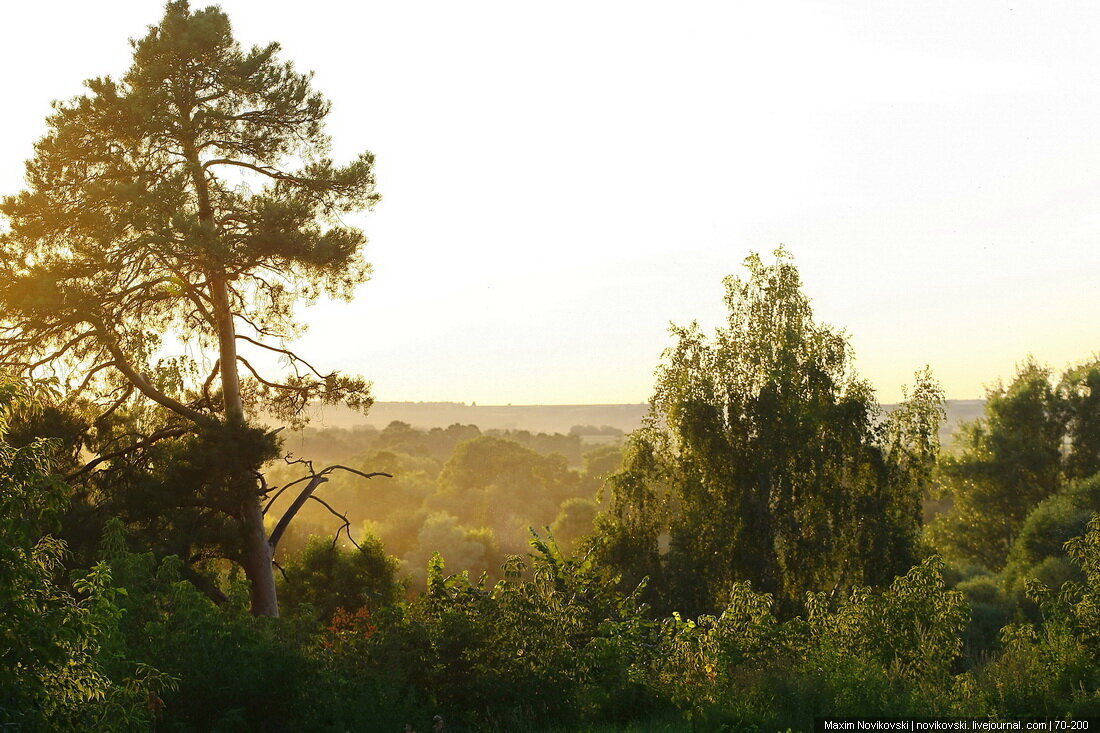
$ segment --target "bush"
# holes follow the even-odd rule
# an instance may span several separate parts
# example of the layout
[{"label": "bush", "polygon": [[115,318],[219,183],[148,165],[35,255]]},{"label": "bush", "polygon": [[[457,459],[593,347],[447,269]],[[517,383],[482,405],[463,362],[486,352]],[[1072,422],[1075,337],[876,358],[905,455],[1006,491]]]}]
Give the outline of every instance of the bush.
[{"label": "bush", "polygon": [[339,609],[354,612],[363,607],[374,609],[397,602],[404,593],[404,587],[396,578],[397,560],[386,555],[381,543],[375,537],[368,537],[355,548],[343,548],[328,540],[316,536],[309,539],[305,548],[285,566],[278,588],[280,603],[284,609],[291,610],[302,604],[310,604],[321,623],[329,624]]},{"label": "bush", "polygon": [[159,700],[158,693],[171,687],[173,680],[150,667],[123,662],[109,645],[121,614],[116,602],[119,592],[112,582],[110,568],[101,563],[85,573],[66,574],[62,562],[67,546],[52,535],[67,504],[68,488],[50,474],[57,451],[49,441],[33,440],[16,449],[6,441],[7,420],[12,406],[23,399],[22,390],[11,383],[0,383],[0,641],[0,728],[66,730],[74,729],[129,730],[150,724]]}]

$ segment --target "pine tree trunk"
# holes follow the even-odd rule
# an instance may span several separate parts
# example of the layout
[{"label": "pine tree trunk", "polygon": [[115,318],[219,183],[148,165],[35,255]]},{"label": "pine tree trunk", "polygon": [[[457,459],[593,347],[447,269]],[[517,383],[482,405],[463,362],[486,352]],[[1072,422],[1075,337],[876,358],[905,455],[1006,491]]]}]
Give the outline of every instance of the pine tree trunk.
[{"label": "pine tree trunk", "polygon": [[[246,500],[240,512],[244,540],[241,564],[250,583],[251,613],[258,616],[278,617],[279,613],[274,573],[273,550],[267,538],[259,494]],[[229,300],[227,283],[221,278],[212,278],[211,290],[219,341],[222,387],[227,423],[244,427],[245,415],[240,391],[235,328]]]},{"label": "pine tree trunk", "polygon": [[[245,501],[239,513],[244,543],[240,561],[250,585],[251,611],[253,615],[275,617],[279,615],[273,563],[273,550],[267,539],[259,491]],[[230,425],[244,427],[246,420],[240,388],[235,326],[229,295],[229,288],[224,271],[209,273],[210,291],[219,346],[220,370],[226,422]],[[199,217],[208,238],[215,238],[215,221],[204,174],[192,140],[188,140],[185,146],[185,155],[189,161],[198,203]]]},{"label": "pine tree trunk", "polygon": [[275,582],[272,548],[267,539],[262,511],[258,500],[244,507],[243,520],[245,535],[244,551],[241,561],[246,577],[250,582],[250,605],[252,614],[258,616],[279,617],[279,612]]}]

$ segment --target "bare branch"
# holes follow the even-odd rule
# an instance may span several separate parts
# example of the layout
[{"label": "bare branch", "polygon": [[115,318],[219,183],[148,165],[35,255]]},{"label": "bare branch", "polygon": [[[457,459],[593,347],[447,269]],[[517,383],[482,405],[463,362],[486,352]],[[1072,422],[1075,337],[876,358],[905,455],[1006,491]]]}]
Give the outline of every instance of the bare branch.
[{"label": "bare branch", "polygon": [[343,524],[338,529],[333,538],[333,546],[334,548],[339,537],[341,530],[346,534],[348,538],[357,549],[362,550],[362,547],[355,541],[350,532],[350,522],[347,518],[347,514],[341,514],[325,501],[312,494],[309,498],[321,504],[333,515],[342,520]]},{"label": "bare branch", "polygon": [[[344,470],[369,479],[375,476],[383,476],[392,478],[391,474],[380,472],[367,473],[341,465],[335,465],[327,467],[319,472],[314,472],[311,463],[306,461],[300,461],[309,465],[310,475],[291,483],[298,483],[308,479],[308,483],[280,519],[270,536],[269,543],[274,551],[286,529],[305,503],[311,498],[315,499],[327,507],[337,516],[341,516],[326,503],[314,495],[314,491],[320,484],[328,481],[327,475],[335,470]],[[265,511],[270,508],[278,494],[266,505]],[[293,484],[289,484],[279,491],[280,493]],[[299,462],[287,460],[288,463]]]},{"label": "bare branch", "polygon": [[335,470],[343,470],[363,477],[369,479],[378,476],[393,478],[392,474],[384,472],[374,472],[366,473],[352,468],[337,464],[337,465],[328,466],[320,472],[320,476],[331,472]]}]

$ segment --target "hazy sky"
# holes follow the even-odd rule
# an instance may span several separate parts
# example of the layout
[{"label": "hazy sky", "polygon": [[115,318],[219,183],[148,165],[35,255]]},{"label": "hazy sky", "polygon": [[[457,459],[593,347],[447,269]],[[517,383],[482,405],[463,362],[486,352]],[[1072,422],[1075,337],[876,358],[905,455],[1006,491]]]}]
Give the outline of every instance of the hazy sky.
[{"label": "hazy sky", "polygon": [[[641,402],[648,398],[669,322],[717,325],[723,314],[721,278],[737,272],[749,251],[769,252],[782,242],[795,256],[819,319],[850,332],[860,369],[890,402],[916,369],[928,362],[951,398],[972,398],[1030,353],[1058,368],[1095,354],[1100,337],[1100,3],[1089,2],[665,2],[480,2],[222,1],[244,44],[279,41],[298,68],[315,70],[315,86],[333,101],[330,130],[339,159],[369,148],[377,157],[381,205],[356,221],[368,231],[375,274],[352,304],[322,305],[303,312],[312,329],[301,345],[324,365],[374,379],[377,399],[537,403]],[[0,12],[4,113],[0,120],[0,193],[22,188],[22,164],[43,132],[50,101],[78,94],[85,77],[121,73],[129,63],[130,39],[163,14],[158,1],[5,3]]]}]

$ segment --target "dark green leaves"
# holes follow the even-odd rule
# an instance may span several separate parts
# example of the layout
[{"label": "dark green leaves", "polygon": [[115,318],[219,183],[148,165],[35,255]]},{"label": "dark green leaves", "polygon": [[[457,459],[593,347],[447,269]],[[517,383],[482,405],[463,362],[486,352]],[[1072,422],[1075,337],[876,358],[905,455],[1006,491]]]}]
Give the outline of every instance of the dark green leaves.
[{"label": "dark green leaves", "polygon": [[708,339],[696,325],[672,329],[677,343],[665,353],[645,428],[634,435],[621,472],[610,480],[613,495],[610,509],[601,521],[606,540],[604,556],[634,581],[642,573],[655,577],[654,592],[664,592],[666,608],[697,612],[713,609],[731,584],[748,579],[756,588],[776,594],[787,610],[809,590],[834,590],[862,583],[882,584],[911,566],[919,521],[919,495],[927,486],[941,395],[928,376],[923,376],[911,402],[891,424],[887,441],[871,388],[854,374],[851,351],[845,335],[815,322],[796,269],[782,248],[771,266],[755,255],[746,259],[747,279],[726,278],[727,325]]}]

